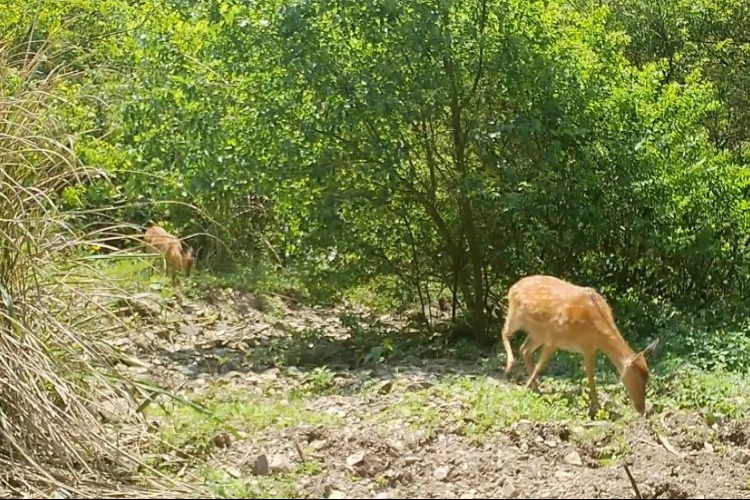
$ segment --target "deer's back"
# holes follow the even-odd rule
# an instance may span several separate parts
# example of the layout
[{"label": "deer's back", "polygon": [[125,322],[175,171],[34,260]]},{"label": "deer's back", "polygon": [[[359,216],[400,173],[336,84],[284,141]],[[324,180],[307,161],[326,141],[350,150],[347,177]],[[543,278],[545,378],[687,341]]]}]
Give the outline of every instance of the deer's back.
[{"label": "deer's back", "polygon": [[511,287],[508,294],[509,304],[522,329],[532,336],[539,338],[543,343],[578,352],[583,352],[600,345],[611,337],[619,334],[611,328],[611,311],[605,300],[592,288],[579,286],[551,276],[536,275],[523,278]]},{"label": "deer's back", "polygon": [[145,231],[144,240],[149,250],[161,252],[168,254],[181,253],[181,244],[179,239],[170,234],[162,228],[158,226],[151,226]]}]

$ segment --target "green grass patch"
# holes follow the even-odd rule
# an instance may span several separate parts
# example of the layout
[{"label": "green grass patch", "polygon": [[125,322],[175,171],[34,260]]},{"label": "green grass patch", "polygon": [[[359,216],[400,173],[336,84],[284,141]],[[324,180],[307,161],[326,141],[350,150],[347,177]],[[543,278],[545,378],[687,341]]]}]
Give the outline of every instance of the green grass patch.
[{"label": "green grass patch", "polygon": [[582,398],[572,396],[568,390],[570,385],[551,379],[545,380],[545,394],[540,394],[526,390],[521,386],[499,384],[486,377],[455,376],[447,378],[430,388],[405,393],[379,417],[385,421],[406,420],[413,430],[422,429],[433,431],[448,429],[472,437],[481,437],[491,432],[501,430],[509,425],[522,419],[540,422],[581,420],[585,418],[587,406]]},{"label": "green grass patch", "polygon": [[169,446],[184,451],[199,454],[210,451],[216,444],[217,436],[224,431],[237,436],[242,432],[250,437],[254,434],[303,424],[340,426],[344,422],[338,416],[305,408],[308,399],[296,394],[251,393],[246,390],[215,389],[204,395],[185,396],[187,399],[200,405],[208,410],[208,415],[181,404],[149,408],[149,416],[155,417],[160,421],[159,435]]},{"label": "green grass patch", "polygon": [[308,461],[303,464],[295,464],[291,471],[286,473],[267,476],[250,476],[239,478],[233,477],[221,468],[210,466],[205,466],[198,469],[195,474],[204,481],[208,490],[212,492],[216,498],[300,498],[304,496],[298,489],[296,482],[301,475],[314,476],[323,473],[323,465],[317,461]]},{"label": "green grass patch", "polygon": [[588,446],[594,448],[596,458],[601,466],[613,466],[618,464],[620,459],[628,453],[629,449],[626,439],[626,425],[633,419],[626,419],[616,422],[612,425],[583,427],[585,426],[573,426],[570,438],[571,441],[582,447]]},{"label": "green grass patch", "polygon": [[[589,400],[585,377],[546,377],[541,381],[542,394],[524,388],[522,384],[510,384],[498,383],[487,377],[452,376],[427,389],[403,392],[379,417],[385,421],[404,420],[415,430],[422,429],[434,431],[447,429],[473,437],[482,437],[492,432],[499,431],[520,420],[528,420],[536,422],[567,422],[573,424],[589,421],[588,410]],[[722,372],[704,372],[684,366],[680,373],[653,378],[647,393],[648,402],[658,413],[666,407],[702,412],[708,416],[719,414],[731,418],[746,418],[750,413],[750,400],[747,396],[748,378],[742,375]],[[632,407],[624,386],[615,378],[610,382],[596,381],[599,398],[602,406],[595,420],[607,420],[622,428],[640,417]],[[612,458],[621,455],[623,444],[609,443]]]},{"label": "green grass patch", "polygon": [[[116,285],[122,290],[129,293],[158,292],[165,298],[174,295],[176,289],[188,287],[194,282],[196,276],[186,277],[183,272],[177,275],[177,284],[173,285],[170,278],[163,273],[161,258],[155,254],[139,254],[136,249],[130,249],[127,254],[103,253],[80,255],[74,273],[67,274],[63,282],[69,286],[84,287],[95,284],[103,279]],[[149,270],[153,267],[153,273]]]},{"label": "green grass patch", "polygon": [[298,397],[303,398],[313,396],[323,396],[336,393],[338,388],[334,381],[337,373],[324,366],[315,368],[305,374],[303,382],[300,387],[294,389],[290,392]]},{"label": "green grass patch", "polygon": [[678,368],[677,366],[663,374],[653,378],[648,390],[649,401],[659,410],[665,407],[673,407],[685,410],[698,410],[707,415],[720,415],[734,419],[747,418],[750,414],[750,375],[720,370],[708,371],[690,364],[682,363]]},{"label": "green grass patch", "polygon": [[307,301],[307,292],[302,282],[290,272],[277,270],[268,268],[266,263],[258,267],[248,266],[239,266],[219,271],[212,271],[206,270],[195,273],[195,285],[202,289],[221,288],[227,288],[250,291],[256,293],[268,293],[281,297],[286,297],[298,300]]}]

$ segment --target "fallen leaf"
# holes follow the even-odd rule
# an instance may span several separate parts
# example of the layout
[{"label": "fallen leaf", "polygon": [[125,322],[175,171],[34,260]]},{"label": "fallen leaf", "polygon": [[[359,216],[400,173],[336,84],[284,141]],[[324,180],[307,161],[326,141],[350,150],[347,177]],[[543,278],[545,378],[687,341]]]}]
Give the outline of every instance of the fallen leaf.
[{"label": "fallen leaf", "polygon": [[392,389],[393,385],[393,381],[391,380],[385,380],[379,384],[377,391],[380,394],[385,394],[389,393]]},{"label": "fallen leaf", "polygon": [[226,473],[231,477],[237,479],[241,478],[242,476],[240,470],[234,467],[230,466],[229,466],[225,468]]}]

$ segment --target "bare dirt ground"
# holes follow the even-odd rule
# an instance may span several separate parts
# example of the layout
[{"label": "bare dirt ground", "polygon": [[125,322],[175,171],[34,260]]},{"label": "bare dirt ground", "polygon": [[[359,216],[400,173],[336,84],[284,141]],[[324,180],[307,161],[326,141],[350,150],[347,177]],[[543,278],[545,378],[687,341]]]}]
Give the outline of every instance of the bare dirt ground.
[{"label": "bare dirt ground", "polygon": [[[142,338],[112,339],[132,354],[128,363],[139,376],[179,390],[178,394],[211,410],[212,416],[176,409],[148,416],[174,448],[160,451],[158,464],[182,478],[206,482],[208,494],[226,497],[379,498],[636,498],[635,490],[622,464],[628,465],[642,498],[750,498],[750,423],[698,409],[676,409],[668,405],[647,418],[638,418],[627,408],[621,385],[600,385],[601,393],[616,393],[610,407],[618,409],[609,420],[591,421],[586,417],[585,406],[523,392],[514,381],[507,381],[491,363],[425,354],[413,346],[392,360],[375,363],[384,352],[398,352],[394,332],[414,329],[384,316],[357,323],[352,320],[354,308],[325,309],[304,307],[293,300],[261,300],[248,293],[223,290],[201,298],[160,300],[156,294],[124,308],[122,314],[144,323]],[[551,375],[542,381],[542,392],[555,393]]]},{"label": "bare dirt ground", "polygon": [[[317,458],[325,464],[326,473],[299,482],[300,489],[312,497],[337,496],[351,498],[634,498],[634,491],[622,466],[600,466],[596,458],[599,444],[592,442],[575,443],[570,441],[571,429],[568,425],[523,423],[480,443],[473,443],[458,435],[447,433],[428,438],[412,432],[386,431],[359,426],[333,430],[322,427],[302,427],[280,432],[266,443],[245,443],[246,450],[236,449],[233,455],[269,453],[296,457],[292,441],[315,445]],[[631,450],[623,460],[628,463],[644,498],[748,498],[748,468],[740,462],[704,449],[667,451],[647,430],[635,426],[629,429],[627,443]],[[675,437],[685,437],[689,429],[676,431]],[[223,459],[233,462],[232,453],[227,453]]]}]

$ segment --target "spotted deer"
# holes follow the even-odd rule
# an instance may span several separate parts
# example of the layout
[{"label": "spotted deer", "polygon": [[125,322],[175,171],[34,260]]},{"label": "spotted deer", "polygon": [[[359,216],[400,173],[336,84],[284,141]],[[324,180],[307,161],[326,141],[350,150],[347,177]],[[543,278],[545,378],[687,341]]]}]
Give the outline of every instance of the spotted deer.
[{"label": "spotted deer", "polygon": [[[502,339],[507,358],[505,373],[509,373],[514,362],[510,340],[519,329],[527,332],[527,338],[520,350],[529,377],[524,387],[538,389],[537,378],[558,349],[582,353],[587,376],[590,401],[590,414],[593,418],[599,408],[595,379],[595,359],[598,351],[603,352],[615,366],[628,393],[633,406],[640,415],[645,415],[645,395],[649,374],[646,357],[658,345],[658,338],[642,351],[635,353],[624,339],[615,324],[610,306],[595,289],[576,285],[552,276],[532,275],[518,280],[508,291],[508,310],[502,333]],[[533,354],[539,347],[543,348],[537,364],[533,365]]]},{"label": "spotted deer", "polygon": [[[144,236],[144,240],[147,252],[152,253],[162,253],[164,258],[164,269],[165,275],[170,274],[173,282],[176,282],[176,274],[178,269],[182,268],[187,276],[190,276],[194,261],[192,249],[188,248],[183,249],[183,245],[180,240],[157,225],[153,225],[146,230]],[[153,273],[153,267],[150,272]]]}]

